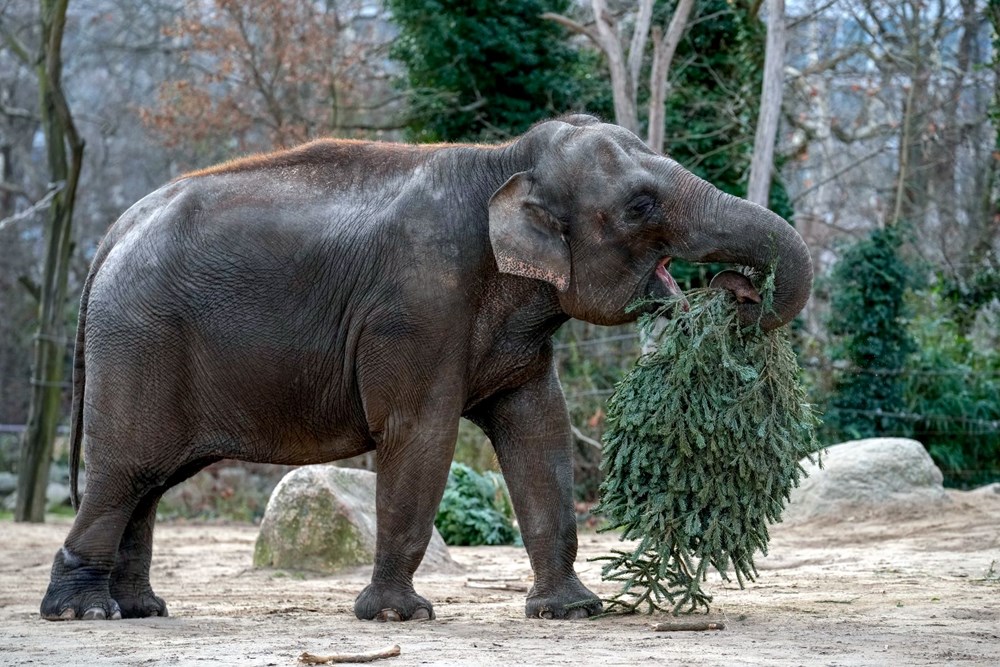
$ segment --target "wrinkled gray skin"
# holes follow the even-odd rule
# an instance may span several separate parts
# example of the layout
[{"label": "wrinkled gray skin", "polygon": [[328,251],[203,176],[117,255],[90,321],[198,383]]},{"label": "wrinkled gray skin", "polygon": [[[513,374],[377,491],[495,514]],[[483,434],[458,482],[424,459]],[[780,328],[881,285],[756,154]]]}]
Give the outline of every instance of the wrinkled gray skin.
[{"label": "wrinkled gray skin", "polygon": [[[89,482],[70,534],[56,556],[41,612],[46,619],[166,616],[166,604],[150,589],[149,570],[156,505],[164,491],[220,458],[296,465],[328,462],[375,449],[377,462],[377,554],[372,580],[354,603],[358,618],[392,620],[434,617],[431,603],[414,592],[412,576],[423,556],[447,477],[461,415],[481,426],[491,439],[513,501],[536,580],[525,605],[528,617],[559,618],[591,615],[602,605],[573,572],[577,543],[573,504],[570,424],[553,362],[551,335],[571,316],[601,325],[628,322],[627,304],[647,294],[665,294],[677,286],[663,268],[665,257],[732,262],[760,269],[777,262],[776,313],[762,316],[766,327],[781,326],[801,310],[813,276],[807,248],[785,220],[760,207],[724,194],[658,154],[625,130],[582,115],[540,124],[507,146],[416,146],[322,140],[279,154],[232,163],[183,177],[139,201],[113,225],[97,254],[83,291],[74,374],[73,455],[85,448]],[[745,321],[758,319],[760,306],[751,297],[740,304]]]}]

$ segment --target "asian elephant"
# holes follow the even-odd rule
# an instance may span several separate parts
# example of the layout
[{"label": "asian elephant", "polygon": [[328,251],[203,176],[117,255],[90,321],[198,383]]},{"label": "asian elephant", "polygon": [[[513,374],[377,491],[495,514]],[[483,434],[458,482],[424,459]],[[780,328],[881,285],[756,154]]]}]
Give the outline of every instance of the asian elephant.
[{"label": "asian elephant", "polygon": [[74,502],[79,452],[84,449],[89,480],[74,525],[55,559],[40,615],[48,619],[104,619],[167,615],[166,605],[150,588],[149,573],[156,508],[162,493],[207,465],[225,458],[286,464],[330,462],[374,450],[377,464],[377,552],[372,579],[354,603],[357,618],[388,620],[434,618],[432,604],[414,591],[412,578],[428,543],[453,454],[459,417],[468,417],[489,435],[508,486],[535,578],[525,606],[528,617],[559,618],[593,615],[602,604],[577,578],[570,424],[553,361],[552,334],[571,317],[609,326],[636,318],[626,307],[642,296],[679,292],[668,270],[671,259],[729,262],[760,270],[776,265],[773,311],[762,313],[758,298],[740,298],[741,317],[773,329],[791,320],[805,304],[813,281],[809,251],[795,230],[773,212],[715,189],[620,127],[579,115],[541,123],[504,145],[406,145],[322,139],[287,151],[237,160],[183,176],[137,202],[112,226],[97,252],[83,288],[74,362],[71,448]]}]

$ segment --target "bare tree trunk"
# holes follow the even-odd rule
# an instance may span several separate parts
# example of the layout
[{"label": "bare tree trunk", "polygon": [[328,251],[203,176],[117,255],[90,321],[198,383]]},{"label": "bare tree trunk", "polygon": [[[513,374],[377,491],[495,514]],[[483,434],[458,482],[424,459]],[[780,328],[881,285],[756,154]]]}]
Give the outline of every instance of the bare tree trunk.
[{"label": "bare tree trunk", "polygon": [[662,153],[664,144],[665,102],[668,89],[668,77],[673,58],[686,26],[691,9],[693,5],[693,0],[679,0],[665,35],[658,26],[653,31],[654,51],[650,82],[650,95],[648,119],[648,136],[647,145],[655,152]]},{"label": "bare tree trunk", "polygon": [[767,0],[768,16],[768,23],[762,91],[751,164],[747,196],[748,200],[766,207],[768,203],[774,160],[774,152],[778,125],[782,104],[785,51],[785,0]]},{"label": "bare tree trunk", "polygon": [[[592,6],[601,47],[608,61],[612,84],[612,92],[616,123],[635,133],[638,128],[638,121],[636,103],[636,83],[630,80],[628,69],[620,38],[608,20],[609,14],[605,0],[592,0]],[[642,0],[647,4],[651,0]]]},{"label": "bare tree trunk", "polygon": [[886,220],[886,226],[895,225],[904,220],[918,224],[920,229],[927,229],[925,225],[928,201],[929,170],[924,153],[923,129],[919,119],[927,114],[928,90],[931,74],[921,30],[921,14],[922,4],[913,1],[909,5],[911,12],[905,35],[909,41],[905,64],[909,87],[903,104],[902,127],[899,145],[899,164],[891,217]]},{"label": "bare tree trunk", "polygon": [[43,522],[46,489],[56,427],[60,414],[64,372],[66,364],[65,317],[66,290],[71,244],[71,225],[74,202],[82,161],[84,145],[77,132],[62,90],[61,79],[62,66],[61,50],[68,0],[41,0],[41,56],[37,69],[41,118],[46,140],[51,182],[61,184],[50,205],[46,253],[41,290],[38,330],[35,336],[31,398],[27,428],[22,437],[15,521]]}]

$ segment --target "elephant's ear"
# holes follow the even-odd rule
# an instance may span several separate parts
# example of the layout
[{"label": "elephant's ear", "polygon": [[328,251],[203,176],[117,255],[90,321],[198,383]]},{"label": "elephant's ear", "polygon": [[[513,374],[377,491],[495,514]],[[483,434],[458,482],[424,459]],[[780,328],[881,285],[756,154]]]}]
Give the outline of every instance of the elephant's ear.
[{"label": "elephant's ear", "polygon": [[490,239],[499,270],[505,273],[546,281],[561,291],[568,289],[570,278],[570,250],[565,238],[563,224],[530,195],[531,177],[526,171],[515,174],[499,189],[494,193],[489,202],[489,229]]}]

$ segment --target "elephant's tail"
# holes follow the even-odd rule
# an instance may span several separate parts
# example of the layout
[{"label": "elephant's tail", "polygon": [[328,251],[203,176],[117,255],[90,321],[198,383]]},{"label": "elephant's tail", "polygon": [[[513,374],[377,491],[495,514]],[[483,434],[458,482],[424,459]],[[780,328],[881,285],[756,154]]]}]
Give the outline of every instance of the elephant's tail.
[{"label": "elephant's tail", "polygon": [[79,510],[80,504],[78,488],[83,431],[83,411],[86,380],[85,365],[85,336],[87,312],[91,285],[97,272],[110,251],[111,243],[105,240],[98,249],[87,277],[83,286],[78,321],[73,363],[73,372],[72,383],[73,387],[70,440],[70,498],[74,510]]}]

